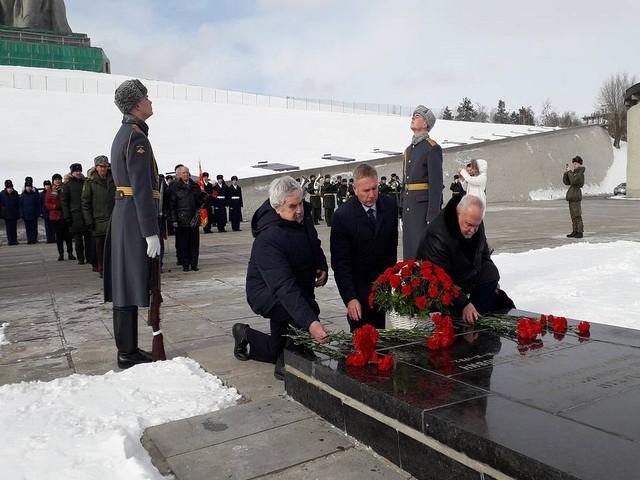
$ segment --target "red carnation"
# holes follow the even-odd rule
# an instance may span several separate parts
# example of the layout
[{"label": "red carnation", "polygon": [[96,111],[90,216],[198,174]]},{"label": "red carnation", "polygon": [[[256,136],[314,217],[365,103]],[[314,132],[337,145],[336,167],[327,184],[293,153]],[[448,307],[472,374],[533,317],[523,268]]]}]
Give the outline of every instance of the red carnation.
[{"label": "red carnation", "polygon": [[440,292],[438,288],[433,285],[431,285],[428,289],[427,293],[430,298],[437,298]]},{"label": "red carnation", "polygon": [[427,341],[427,345],[430,350],[438,350],[440,347],[440,340],[439,335],[434,334],[430,337],[429,337]]},{"label": "red carnation", "polygon": [[368,304],[370,309],[372,309],[374,308],[375,296],[375,290],[372,290],[368,298]]},{"label": "red carnation", "polygon": [[552,329],[554,333],[556,333],[561,334],[566,332],[567,328],[567,319],[564,317],[553,317],[552,320]]},{"label": "red carnation", "polygon": [[396,275],[392,275],[389,280],[389,285],[390,283],[391,288],[396,288],[400,285],[401,281],[401,279]]},{"label": "red carnation", "polygon": [[412,260],[408,260],[407,262],[406,260],[406,266],[410,267],[411,268],[415,267],[416,266],[416,262]]},{"label": "red carnation", "polygon": [[416,278],[414,278],[411,282],[411,286],[414,288],[416,288],[420,286],[422,282],[421,281],[420,279]]},{"label": "red carnation", "polygon": [[412,285],[403,285],[401,291],[404,296],[410,296],[413,290],[414,289],[410,286]]},{"label": "red carnation", "polygon": [[427,304],[427,300],[426,296],[417,296],[415,300],[415,305],[420,309],[425,309]]},{"label": "red carnation", "polygon": [[588,336],[590,333],[590,323],[585,321],[581,321],[578,325],[577,329],[580,336]]},{"label": "red carnation", "polygon": [[442,297],[442,304],[446,306],[450,305],[452,303],[452,299],[450,294],[447,292],[445,292]]},{"label": "red carnation", "polygon": [[540,322],[543,327],[547,325],[547,320],[548,322],[547,315],[543,314],[541,314],[540,318]]},{"label": "red carnation", "polygon": [[378,370],[385,371],[391,370],[393,367],[395,362],[393,356],[389,355],[384,355],[379,359],[378,364]]},{"label": "red carnation", "polygon": [[349,354],[348,355],[346,359],[346,364],[349,366],[361,367],[365,365],[367,362],[367,358],[362,354],[357,352],[353,352]]},{"label": "red carnation", "polygon": [[411,272],[409,268],[403,268],[400,272],[402,277],[404,278],[408,278],[411,276]]}]

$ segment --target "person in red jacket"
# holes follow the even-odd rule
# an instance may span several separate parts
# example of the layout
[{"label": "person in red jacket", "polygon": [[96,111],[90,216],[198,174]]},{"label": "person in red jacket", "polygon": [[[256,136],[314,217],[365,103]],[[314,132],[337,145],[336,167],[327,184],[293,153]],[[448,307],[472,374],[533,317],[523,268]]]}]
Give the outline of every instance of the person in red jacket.
[{"label": "person in red jacket", "polygon": [[64,218],[61,201],[62,193],[62,176],[56,173],[52,177],[52,187],[46,191],[45,198],[45,206],[48,211],[49,219],[55,231],[55,235],[59,256],[57,261],[64,261],[64,244],[66,241],[68,257],[69,260],[77,260],[73,253],[72,242],[72,238]]}]

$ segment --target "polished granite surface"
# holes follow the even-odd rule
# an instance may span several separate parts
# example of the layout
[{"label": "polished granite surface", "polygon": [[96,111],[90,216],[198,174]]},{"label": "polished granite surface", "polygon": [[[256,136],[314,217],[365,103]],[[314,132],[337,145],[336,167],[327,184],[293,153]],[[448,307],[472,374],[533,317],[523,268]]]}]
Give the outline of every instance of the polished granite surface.
[{"label": "polished granite surface", "polygon": [[[558,337],[549,332],[533,344],[519,345],[516,339],[500,336],[488,330],[459,330],[454,345],[442,350],[430,351],[424,341],[382,346],[379,352],[393,356],[397,364],[392,372],[379,372],[375,366],[351,367],[344,362],[308,352],[286,351],[286,363],[351,398],[506,474],[519,478],[597,479],[606,478],[625,479],[640,478],[640,422],[637,410],[640,399],[640,339],[636,331],[594,324],[589,339],[570,333]],[[417,446],[400,431],[391,432],[388,426],[363,417],[361,413],[335,399],[318,402],[312,408],[358,438],[358,433],[376,438],[371,448],[400,465],[404,460],[419,463],[408,452]],[[463,467],[439,458],[443,472],[460,471],[455,478],[477,478]],[[305,390],[304,382],[298,381],[290,393],[295,397]],[[287,391],[293,382],[287,374]],[[377,428],[386,433],[371,434]],[[313,396],[321,395],[315,386]]]}]

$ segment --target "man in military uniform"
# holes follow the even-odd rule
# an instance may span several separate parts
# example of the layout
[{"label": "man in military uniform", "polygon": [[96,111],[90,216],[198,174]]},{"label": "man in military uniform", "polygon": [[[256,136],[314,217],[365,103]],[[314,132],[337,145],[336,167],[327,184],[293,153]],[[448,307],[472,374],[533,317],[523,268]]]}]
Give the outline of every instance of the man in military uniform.
[{"label": "man in military uniform", "polygon": [[219,174],[216,178],[216,182],[213,186],[213,193],[212,191],[213,201],[214,216],[217,226],[218,232],[226,232],[227,214],[226,210],[228,199],[228,188],[223,178],[223,175]]},{"label": "man in military uniform", "polygon": [[331,182],[331,178],[329,174],[326,174],[324,178],[324,182],[321,188],[321,194],[323,201],[323,205],[325,213],[325,220],[328,227],[332,227],[332,220],[336,205],[336,195],[338,190],[336,185]]},{"label": "man in military uniform", "polygon": [[307,192],[309,195],[309,199],[312,209],[312,214],[314,225],[318,225],[322,218],[321,219],[322,200],[320,195],[315,186],[316,179],[316,175],[311,175],[309,179],[309,184],[307,187]]},{"label": "man in military uniform", "polygon": [[122,124],[113,141],[111,153],[113,179],[116,186],[116,199],[106,246],[104,282],[106,302],[113,302],[114,335],[118,352],[117,359],[119,368],[128,368],[136,364],[152,361],[150,354],[138,348],[138,307],[149,307],[151,258],[157,257],[161,251],[159,223],[159,178],[157,166],[148,137],[148,127],[145,122],[153,113],[152,104],[147,95],[147,88],[138,80],[126,80],[115,90],[115,103],[123,115]]},{"label": "man in military uniform", "polygon": [[347,180],[346,178],[342,178],[340,183],[338,184],[337,189],[338,189],[337,194],[337,205],[338,207],[344,203],[345,203],[348,197],[348,189]]},{"label": "man in military uniform", "polygon": [[443,180],[442,165],[443,160],[441,147],[429,136],[429,132],[434,126],[436,119],[432,111],[423,105],[419,105],[413,112],[410,127],[414,134],[411,143],[404,151],[402,204],[403,216],[403,255],[405,260],[415,258],[419,244],[423,236],[426,225],[434,219],[440,211],[442,203]]},{"label": "man in military uniform", "polygon": [[238,184],[238,177],[234,175],[231,178],[231,184],[228,188],[229,196],[229,215],[233,231],[240,231],[240,224],[242,220],[242,213],[243,201],[241,188]]},{"label": "man in military uniform", "polygon": [[386,176],[381,176],[379,185],[378,190],[379,194],[388,195],[392,194],[392,189],[390,185],[387,183],[387,179]]},{"label": "man in military uniform", "polygon": [[[211,227],[214,220],[214,214],[212,206],[208,206],[207,209],[207,223],[204,225],[203,230],[205,234],[211,234]],[[202,174],[204,186],[204,191],[208,194],[210,197],[213,191],[213,186],[208,178],[210,177],[208,172],[203,172]]]}]

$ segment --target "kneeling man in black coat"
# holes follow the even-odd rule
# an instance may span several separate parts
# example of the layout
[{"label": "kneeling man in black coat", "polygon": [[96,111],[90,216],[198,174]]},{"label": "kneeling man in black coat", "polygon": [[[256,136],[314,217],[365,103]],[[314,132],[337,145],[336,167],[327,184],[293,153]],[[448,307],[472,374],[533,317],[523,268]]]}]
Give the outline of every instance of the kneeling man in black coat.
[{"label": "kneeling man in black coat", "polygon": [[484,228],[483,220],[485,208],[481,199],[472,195],[466,195],[461,198],[452,197],[446,206],[427,227],[418,251],[417,259],[428,260],[444,269],[465,295],[460,295],[454,302],[455,311],[461,312],[463,320],[473,324],[483,312],[516,308],[510,298],[502,291],[498,289],[499,271],[491,259]]},{"label": "kneeling man in black coat", "polygon": [[385,269],[394,265],[397,261],[398,228],[397,209],[395,198],[385,195],[379,195],[378,175],[375,168],[366,164],[361,164],[353,171],[354,185],[354,196],[338,208],[334,215],[330,239],[331,257],[331,265],[335,273],[335,279],[342,299],[347,308],[347,317],[351,331],[365,324],[370,324],[377,328],[385,328],[385,312],[369,308],[368,299],[373,282]]},{"label": "kneeling man in black coat", "polygon": [[282,354],[285,344],[285,334],[289,323],[307,331],[319,342],[325,342],[326,333],[319,319],[319,307],[315,299],[314,288],[326,285],[328,267],[311,214],[311,206],[305,202],[302,187],[291,177],[285,176],[274,180],[269,187],[269,199],[262,204],[252,217],[252,232],[255,237],[248,266],[246,284],[247,301],[254,312],[270,320],[271,336],[240,323],[233,325],[232,332],[235,340],[234,355],[239,361],[252,359],[265,362],[276,363],[274,374],[277,379],[284,379]]}]

